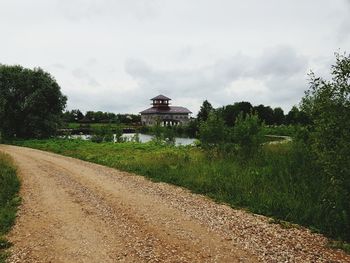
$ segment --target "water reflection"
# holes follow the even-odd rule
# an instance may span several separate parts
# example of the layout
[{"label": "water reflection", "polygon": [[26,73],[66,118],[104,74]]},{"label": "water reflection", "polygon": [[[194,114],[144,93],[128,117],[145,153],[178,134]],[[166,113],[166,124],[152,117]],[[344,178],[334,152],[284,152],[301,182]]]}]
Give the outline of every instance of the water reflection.
[{"label": "water reflection", "polygon": [[[176,137],[175,140],[175,145],[178,146],[182,145],[185,146],[189,145],[193,145],[195,141],[195,139],[191,138],[182,138]],[[145,143],[150,141],[154,138],[153,137],[152,135],[142,134],[138,134],[139,140],[141,143]],[[131,141],[135,140],[136,133],[126,133],[121,136],[127,141]],[[92,136],[90,135],[70,135],[69,138],[76,139],[90,140]]]}]

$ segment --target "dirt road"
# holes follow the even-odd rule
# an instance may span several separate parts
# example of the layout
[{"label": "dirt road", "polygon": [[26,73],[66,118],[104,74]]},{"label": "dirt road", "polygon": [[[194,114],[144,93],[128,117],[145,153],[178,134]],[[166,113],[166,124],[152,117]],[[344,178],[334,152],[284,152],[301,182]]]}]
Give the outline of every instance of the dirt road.
[{"label": "dirt road", "polygon": [[284,229],[275,224],[270,224],[268,218],[233,209],[216,203],[202,196],[193,194],[181,188],[161,183],[150,182],[142,177],[74,159],[32,149],[1,145],[0,150],[11,154],[19,168],[19,175],[22,181],[21,194],[23,201],[16,224],[9,236],[10,241],[14,243],[10,262],[189,262],[328,262],[333,261],[350,262],[350,257],[339,251],[332,250],[325,247],[326,239],[320,235],[312,234],[306,229]]}]

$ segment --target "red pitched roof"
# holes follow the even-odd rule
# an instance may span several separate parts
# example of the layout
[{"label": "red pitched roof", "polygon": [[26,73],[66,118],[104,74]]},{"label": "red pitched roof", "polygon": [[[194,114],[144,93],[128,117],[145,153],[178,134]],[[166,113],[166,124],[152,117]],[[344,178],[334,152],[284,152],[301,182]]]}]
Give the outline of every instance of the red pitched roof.
[{"label": "red pitched roof", "polygon": [[171,114],[187,114],[192,113],[191,111],[184,107],[176,106],[171,106],[166,109],[159,108],[155,107],[152,107],[140,112],[142,114],[156,114],[154,113],[166,114],[170,113]]}]

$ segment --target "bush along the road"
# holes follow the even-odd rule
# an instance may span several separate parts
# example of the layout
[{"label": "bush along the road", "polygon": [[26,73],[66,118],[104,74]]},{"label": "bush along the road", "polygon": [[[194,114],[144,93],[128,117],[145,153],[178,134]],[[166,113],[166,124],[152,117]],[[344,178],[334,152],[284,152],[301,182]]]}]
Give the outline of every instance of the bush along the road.
[{"label": "bush along the road", "polygon": [[11,245],[4,236],[11,228],[15,220],[16,215],[17,207],[20,201],[18,194],[20,183],[16,175],[16,170],[9,156],[0,152],[0,263],[5,262],[7,255],[6,249]]}]

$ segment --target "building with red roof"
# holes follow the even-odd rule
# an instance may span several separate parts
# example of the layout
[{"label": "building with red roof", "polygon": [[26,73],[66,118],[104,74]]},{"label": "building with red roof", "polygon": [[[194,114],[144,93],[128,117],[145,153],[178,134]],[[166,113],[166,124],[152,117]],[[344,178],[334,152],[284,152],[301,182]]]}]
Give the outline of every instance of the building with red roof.
[{"label": "building with red roof", "polygon": [[170,106],[170,101],[171,99],[163,95],[159,95],[151,99],[153,106],[141,112],[141,119],[142,125],[148,126],[152,126],[158,123],[163,126],[183,125],[188,123],[190,119],[189,117],[192,112],[185,107],[177,106]]}]

